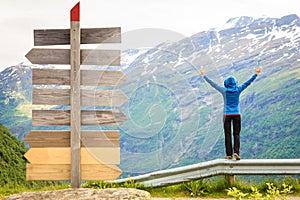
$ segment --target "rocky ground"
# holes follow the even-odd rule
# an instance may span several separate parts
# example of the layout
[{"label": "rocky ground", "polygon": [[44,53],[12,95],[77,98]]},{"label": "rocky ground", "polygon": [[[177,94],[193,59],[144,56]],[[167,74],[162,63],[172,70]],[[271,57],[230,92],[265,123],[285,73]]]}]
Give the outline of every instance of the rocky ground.
[{"label": "rocky ground", "polygon": [[99,190],[95,189],[78,188],[80,189],[68,189],[52,191],[38,192],[26,192],[18,194],[13,195],[6,198],[3,200],[61,200],[97,200],[101,199],[114,200],[124,199],[140,200],[146,200],[151,199],[151,194],[145,191],[129,188],[111,188]]},{"label": "rocky ground", "polygon": [[[18,194],[12,195],[2,200],[97,200],[101,199],[110,200],[118,200],[122,199],[127,200],[151,200],[149,199],[156,200],[229,200],[234,198],[151,198],[150,193],[145,191],[131,188],[112,188],[104,189],[98,190],[100,189],[94,189],[81,188],[77,189],[68,189],[52,191],[36,192],[25,192]],[[294,200],[300,200],[300,197],[289,197],[285,199]]]}]

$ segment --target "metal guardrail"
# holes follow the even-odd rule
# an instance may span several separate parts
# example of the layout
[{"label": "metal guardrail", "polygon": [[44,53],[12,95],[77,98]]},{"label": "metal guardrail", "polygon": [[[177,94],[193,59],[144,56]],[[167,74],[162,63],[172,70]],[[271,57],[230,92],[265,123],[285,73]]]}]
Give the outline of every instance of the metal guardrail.
[{"label": "metal guardrail", "polygon": [[121,183],[133,180],[142,184],[147,187],[148,186],[162,186],[185,182],[202,178],[214,176],[219,175],[300,175],[300,159],[245,159],[237,161],[233,160],[218,159],[215,160],[204,162],[187,166],[164,170],[159,171],[137,176],[128,178],[118,179],[111,182],[117,183]]}]

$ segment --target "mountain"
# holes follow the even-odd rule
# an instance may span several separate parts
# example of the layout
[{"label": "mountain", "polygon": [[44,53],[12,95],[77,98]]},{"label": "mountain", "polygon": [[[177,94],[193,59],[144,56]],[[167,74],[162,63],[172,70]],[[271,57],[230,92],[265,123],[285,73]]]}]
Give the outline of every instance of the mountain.
[{"label": "mountain", "polygon": [[207,72],[208,76],[220,84],[231,74],[235,75],[241,83],[247,80],[255,72],[255,68],[263,65],[263,71],[255,81],[243,94],[241,103],[242,113],[241,152],[242,158],[298,158],[300,154],[299,139],[299,65],[300,61],[299,46],[300,36],[299,17],[295,15],[289,15],[279,19],[267,18],[256,19],[248,17],[233,18],[222,28],[217,28],[195,34],[189,38],[170,44],[161,44],[140,55],[128,65],[124,67],[129,80],[122,88],[130,99],[123,109],[130,118],[120,127],[123,132],[121,142],[122,158],[122,170],[140,173],[190,164],[224,157],[224,139],[222,127],[222,97],[199,76],[198,70],[201,65]]},{"label": "mountain", "polygon": [[1,107],[0,112],[0,123],[4,125],[20,140],[24,138],[26,134],[28,134],[31,129],[31,86],[31,68],[25,65],[20,64],[20,65],[7,68],[0,73],[0,103]]},{"label": "mountain", "polygon": [[[120,108],[127,116],[128,120],[118,128],[121,130],[121,162],[120,167],[126,175],[140,174],[152,171],[186,165],[224,157],[224,139],[222,125],[222,111],[223,107],[222,96],[209,86],[199,74],[198,70],[201,65],[210,78],[221,84],[228,75],[233,75],[242,83],[248,79],[255,71],[255,67],[263,66],[263,71],[258,77],[243,93],[241,97],[242,124],[241,139],[241,158],[299,158],[300,152],[300,123],[299,96],[300,64],[300,18],[296,15],[289,15],[278,19],[272,18],[262,18],[256,19],[244,16],[230,19],[224,27],[216,28],[201,32],[179,41],[160,44],[152,48],[142,48],[130,49],[122,51],[122,68],[129,80],[120,88],[129,98],[127,103]],[[20,65],[8,68],[0,73],[0,79],[4,80],[0,86],[0,101],[1,111],[0,122],[4,124],[21,140],[31,129],[31,72],[30,67]]]}]

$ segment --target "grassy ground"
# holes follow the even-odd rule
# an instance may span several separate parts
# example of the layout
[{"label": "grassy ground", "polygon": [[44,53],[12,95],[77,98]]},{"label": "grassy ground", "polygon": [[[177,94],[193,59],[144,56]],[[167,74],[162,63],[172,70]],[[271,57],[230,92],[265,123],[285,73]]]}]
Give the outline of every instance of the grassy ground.
[{"label": "grassy ground", "polygon": [[[300,197],[300,178],[287,178],[268,180],[258,183],[249,183],[249,181],[241,180],[237,181],[234,187],[227,186],[227,183],[223,177],[214,177],[216,178],[202,179],[196,181],[185,183],[169,186],[152,188],[148,187],[146,188],[139,184],[132,181],[127,182],[123,184],[114,184],[101,181],[90,181],[85,183],[80,187],[100,189],[111,188],[116,188],[121,187],[142,189],[150,192],[151,196],[157,198],[203,198],[201,197],[210,198],[232,198],[238,199],[243,196],[247,197],[252,197],[252,199],[262,199],[261,196],[265,199],[283,199],[287,196]],[[56,183],[50,186],[39,186],[38,182],[34,182],[34,184],[29,184],[25,186],[11,185],[7,185],[0,187],[0,199],[17,193],[64,189],[71,187],[65,183]]]}]

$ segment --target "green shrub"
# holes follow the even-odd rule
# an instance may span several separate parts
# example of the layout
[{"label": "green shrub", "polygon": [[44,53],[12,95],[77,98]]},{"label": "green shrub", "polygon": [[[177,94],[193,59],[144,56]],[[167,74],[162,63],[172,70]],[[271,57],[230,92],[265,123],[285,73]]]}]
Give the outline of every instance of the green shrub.
[{"label": "green shrub", "polygon": [[289,195],[293,193],[292,188],[293,190],[293,186],[288,184],[283,183],[280,187],[278,187],[273,183],[266,183],[267,188],[265,196],[261,193],[260,192],[256,187],[252,186],[251,187],[251,193],[245,193],[241,190],[234,187],[227,189],[226,189],[228,197],[229,196],[231,196],[238,200],[240,200],[247,197],[254,199],[273,200],[282,199],[286,199],[285,195]]},{"label": "green shrub", "polygon": [[188,191],[192,197],[202,196],[207,194],[208,193],[207,186],[203,179],[201,179],[199,180],[186,183],[183,184]]},{"label": "green shrub", "polygon": [[231,187],[233,188],[226,189],[227,193],[228,196],[232,196],[233,197],[237,200],[240,200],[248,195],[248,193],[244,193],[240,190],[235,187]]},{"label": "green shrub", "polygon": [[259,199],[264,195],[262,194],[261,194],[257,188],[253,186],[251,186],[251,191],[250,196],[255,199]]}]

